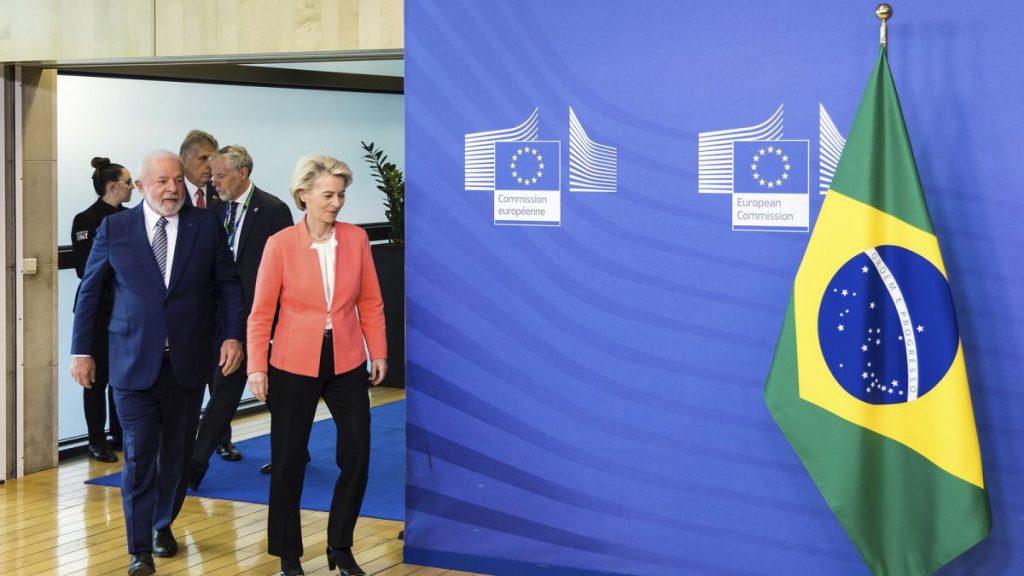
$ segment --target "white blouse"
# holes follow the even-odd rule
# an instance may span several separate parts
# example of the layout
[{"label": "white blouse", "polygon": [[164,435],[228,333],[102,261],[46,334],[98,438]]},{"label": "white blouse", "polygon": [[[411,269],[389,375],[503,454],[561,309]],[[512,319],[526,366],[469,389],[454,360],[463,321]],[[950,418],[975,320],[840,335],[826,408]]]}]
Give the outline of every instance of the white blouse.
[{"label": "white blouse", "polygon": [[335,270],[336,248],[338,243],[333,232],[327,241],[319,243],[313,242],[310,247],[316,252],[320,266],[321,275],[324,291],[327,313],[325,323],[325,330],[332,330],[332,324],[330,313],[334,285],[335,283]]}]

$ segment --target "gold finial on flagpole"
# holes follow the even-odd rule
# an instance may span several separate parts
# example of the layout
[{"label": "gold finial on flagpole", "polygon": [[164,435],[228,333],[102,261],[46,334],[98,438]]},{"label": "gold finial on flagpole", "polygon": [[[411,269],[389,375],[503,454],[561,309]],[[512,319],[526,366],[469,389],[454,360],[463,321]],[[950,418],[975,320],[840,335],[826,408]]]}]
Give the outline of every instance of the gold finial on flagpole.
[{"label": "gold finial on flagpole", "polygon": [[883,47],[887,46],[887,22],[892,16],[893,11],[890,5],[883,3],[877,6],[875,12],[877,18],[881,20],[880,41]]}]

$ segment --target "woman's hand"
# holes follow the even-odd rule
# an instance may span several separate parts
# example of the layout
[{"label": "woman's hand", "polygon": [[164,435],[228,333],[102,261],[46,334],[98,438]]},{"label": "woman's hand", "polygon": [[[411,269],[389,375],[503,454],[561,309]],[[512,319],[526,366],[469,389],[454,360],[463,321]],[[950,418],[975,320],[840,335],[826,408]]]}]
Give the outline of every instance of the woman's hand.
[{"label": "woman's hand", "polygon": [[255,397],[261,401],[266,402],[268,394],[268,377],[266,372],[253,372],[248,375],[248,385],[250,390]]},{"label": "woman's hand", "polygon": [[385,378],[387,370],[387,359],[376,359],[371,360],[370,377],[370,381],[373,386],[379,385]]}]

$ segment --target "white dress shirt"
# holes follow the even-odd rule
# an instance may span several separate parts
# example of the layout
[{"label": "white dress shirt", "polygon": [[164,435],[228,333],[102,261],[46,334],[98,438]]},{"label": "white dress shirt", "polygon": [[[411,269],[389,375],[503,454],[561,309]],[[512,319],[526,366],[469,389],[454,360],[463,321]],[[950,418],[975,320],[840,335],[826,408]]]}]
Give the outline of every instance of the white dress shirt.
[{"label": "white dress shirt", "polygon": [[[188,194],[191,201],[193,205],[196,205],[196,193],[199,188],[199,186],[192,183],[188,178],[184,178],[185,183]],[[208,183],[204,188],[204,200],[208,209],[209,207],[209,202],[206,198],[206,192],[208,192],[209,186],[212,184]]]}]

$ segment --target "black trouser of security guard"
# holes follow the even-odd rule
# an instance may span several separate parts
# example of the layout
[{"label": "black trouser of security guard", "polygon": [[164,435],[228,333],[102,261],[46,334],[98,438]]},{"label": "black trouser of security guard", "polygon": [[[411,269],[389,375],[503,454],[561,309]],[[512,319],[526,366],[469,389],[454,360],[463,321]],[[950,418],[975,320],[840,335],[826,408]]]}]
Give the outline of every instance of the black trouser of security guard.
[{"label": "black trouser of security guard", "polygon": [[88,441],[91,446],[102,447],[107,445],[106,426],[108,415],[110,423],[110,433],[116,443],[121,443],[123,435],[115,406],[112,389],[108,386],[109,372],[108,333],[106,327],[107,322],[101,321],[102,329],[98,329],[94,335],[94,348],[92,356],[96,366],[95,380],[91,388],[83,388],[83,405],[88,434]]},{"label": "black trouser of security guard", "polygon": [[340,374],[334,372],[332,338],[327,333],[322,346],[319,374],[316,378],[298,375],[271,367],[268,372],[269,386],[267,402],[271,413],[271,460],[272,466],[268,523],[268,553],[283,558],[297,558],[303,555],[300,515],[300,502],[304,479],[306,451],[318,402],[322,396],[332,415],[337,431],[336,462],[341,471],[334,487],[327,532],[327,543],[333,547],[351,547],[353,534],[367,485],[370,447],[370,410],[368,389],[368,375],[364,364]]}]

